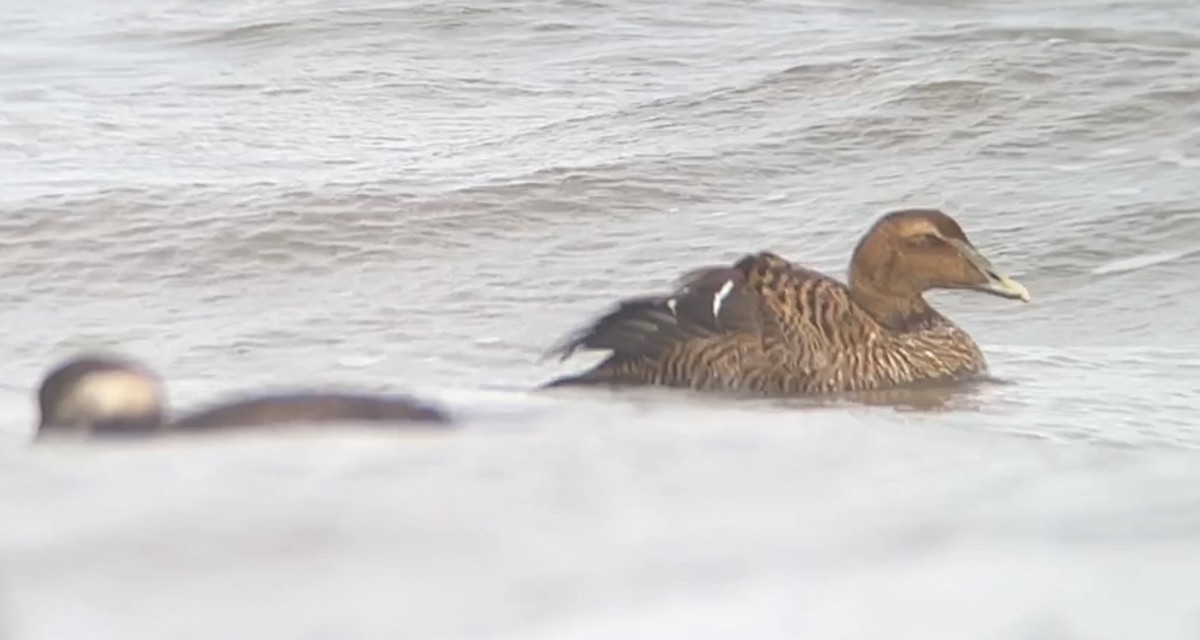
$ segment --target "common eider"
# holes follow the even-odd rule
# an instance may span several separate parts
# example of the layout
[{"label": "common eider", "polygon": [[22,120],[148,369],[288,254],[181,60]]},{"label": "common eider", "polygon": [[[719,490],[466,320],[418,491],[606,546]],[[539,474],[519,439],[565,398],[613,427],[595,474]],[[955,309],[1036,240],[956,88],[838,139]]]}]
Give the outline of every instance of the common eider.
[{"label": "common eider", "polygon": [[316,391],[302,391],[244,396],[208,406],[172,419],[167,414],[166,392],[159,376],[140,363],[125,357],[109,354],[83,354],[67,360],[52,369],[43,380],[38,391],[39,419],[37,435],[72,432],[94,435],[147,435],[172,432],[191,432],[298,422],[371,422],[410,423],[414,425],[447,424],[451,419],[441,411],[406,396]]},{"label": "common eider", "polygon": [[550,351],[564,360],[579,349],[610,350],[608,357],[588,371],[550,381],[545,387],[592,385],[621,386],[657,386],[770,395],[808,395],[903,388],[924,383],[948,383],[979,377],[987,371],[986,359],[974,339],[927,303],[922,293],[934,289],[969,289],[1029,303],[1027,288],[1000,272],[973,246],[955,219],[937,209],[915,209],[890,212],[878,219],[857,244],[850,263],[848,285],[765,251],[747,255],[730,265],[704,267],[685,274],[673,294],[628,298]]}]

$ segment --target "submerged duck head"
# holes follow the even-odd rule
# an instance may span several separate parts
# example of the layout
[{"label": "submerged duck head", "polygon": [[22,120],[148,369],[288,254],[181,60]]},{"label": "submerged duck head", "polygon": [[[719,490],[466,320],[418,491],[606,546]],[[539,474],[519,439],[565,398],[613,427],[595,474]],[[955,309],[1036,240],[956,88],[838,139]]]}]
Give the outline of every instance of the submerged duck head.
[{"label": "submerged duck head", "polygon": [[38,434],[103,431],[109,433],[134,433],[151,431],[160,428],[166,420],[165,393],[162,382],[156,374],[132,360],[109,354],[85,354],[70,359],[51,370],[43,380],[38,392],[39,412]]},{"label": "submerged duck head", "polygon": [[1025,302],[1030,302],[1030,295],[1024,286],[996,269],[984,255],[973,246],[958,223],[948,215],[936,209],[912,209],[892,212],[881,217],[865,234],[854,251],[849,270],[850,291],[860,302],[909,299],[914,300],[930,289],[970,289]]}]

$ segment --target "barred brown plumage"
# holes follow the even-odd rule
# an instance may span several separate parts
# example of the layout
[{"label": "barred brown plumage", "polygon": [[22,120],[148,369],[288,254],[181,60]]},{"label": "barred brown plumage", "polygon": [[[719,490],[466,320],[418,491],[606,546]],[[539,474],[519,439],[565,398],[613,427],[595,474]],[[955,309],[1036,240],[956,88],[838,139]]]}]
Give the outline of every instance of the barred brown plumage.
[{"label": "barred brown plumage", "polygon": [[917,383],[963,381],[987,372],[986,360],[973,338],[925,302],[922,293],[934,288],[971,289],[1029,302],[1025,287],[998,272],[971,244],[955,219],[935,209],[909,209],[884,214],[864,235],[853,252],[847,285],[766,251],[745,256],[732,265],[707,267],[688,272],[672,294],[625,299],[552,350],[564,359],[580,349],[610,350],[608,358],[583,373],[552,380],[545,387],[588,385],[681,387],[705,391],[740,391],[771,395],[800,395],[890,389]]}]

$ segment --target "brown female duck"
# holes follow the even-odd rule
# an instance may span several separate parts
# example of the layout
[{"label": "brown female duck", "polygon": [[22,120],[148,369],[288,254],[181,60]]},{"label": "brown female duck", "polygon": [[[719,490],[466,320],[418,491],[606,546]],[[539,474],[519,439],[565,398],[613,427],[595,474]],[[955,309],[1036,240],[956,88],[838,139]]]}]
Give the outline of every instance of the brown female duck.
[{"label": "brown female duck", "polygon": [[731,265],[702,268],[685,275],[675,293],[626,299],[553,350],[565,359],[579,349],[609,350],[611,355],[590,370],[549,382],[548,387],[580,385],[632,385],[678,387],[710,391],[735,391],[774,395],[798,395],[900,388],[920,383],[961,381],[986,372],[985,357],[969,335],[926,303],[922,294],[932,289],[969,289],[1029,302],[1025,287],[999,272],[970,242],[956,220],[938,210],[918,209],[892,212],[881,217],[860,240],[851,258],[848,285],[767,252],[748,255]]},{"label": "brown female duck", "polygon": [[38,392],[39,414],[38,437],[52,433],[79,432],[88,435],[145,435],[169,432],[201,431],[297,422],[381,422],[421,425],[449,423],[449,418],[440,411],[407,397],[334,392],[294,392],[250,396],[214,405],[171,419],[167,417],[164,385],[156,374],[133,360],[109,354],[85,354],[70,359],[53,368],[43,380]]}]

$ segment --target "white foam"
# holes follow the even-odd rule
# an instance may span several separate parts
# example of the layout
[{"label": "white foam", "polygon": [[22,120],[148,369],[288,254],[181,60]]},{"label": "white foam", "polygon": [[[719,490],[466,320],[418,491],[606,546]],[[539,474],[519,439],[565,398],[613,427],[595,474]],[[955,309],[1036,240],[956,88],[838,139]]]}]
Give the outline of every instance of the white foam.
[{"label": "white foam", "polygon": [[1133,271],[1172,261],[1188,255],[1190,251],[1169,251],[1141,255],[1115,260],[1093,268],[1092,273],[1098,275],[1103,275]]}]

